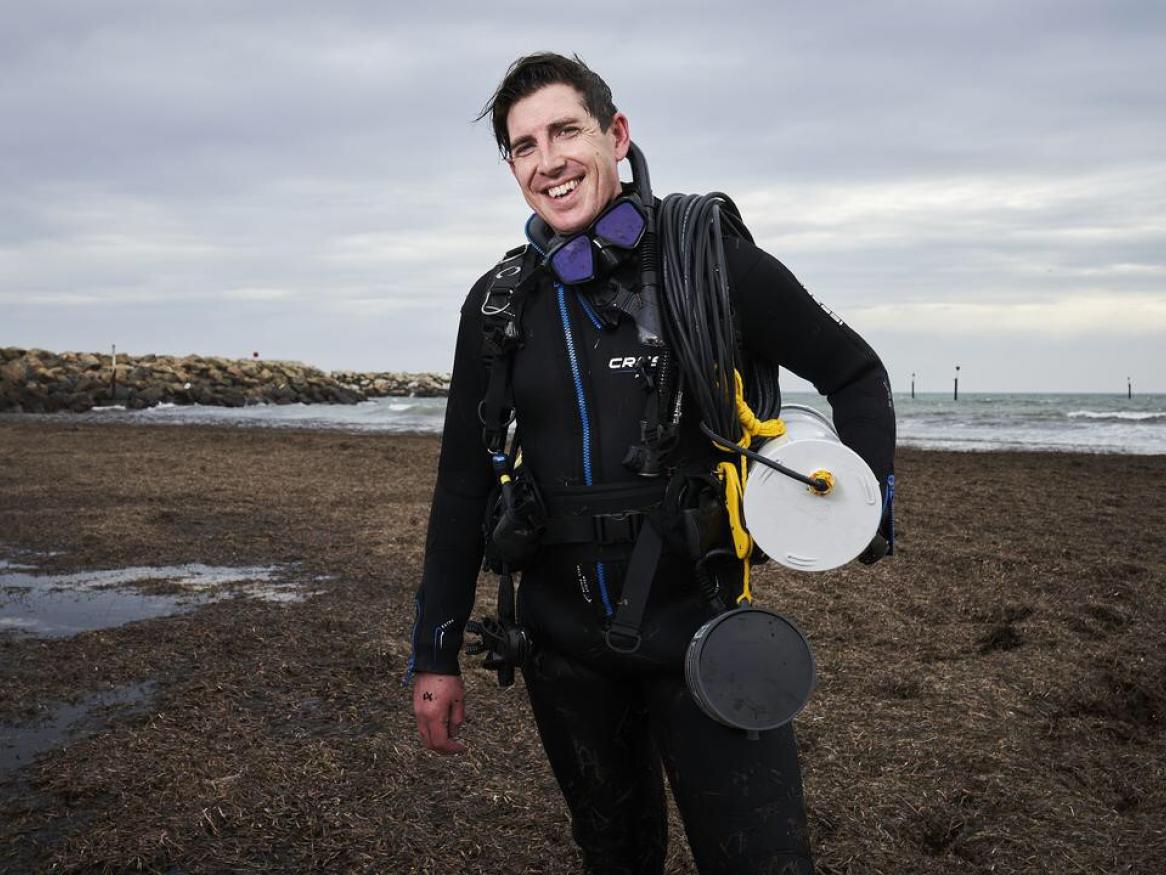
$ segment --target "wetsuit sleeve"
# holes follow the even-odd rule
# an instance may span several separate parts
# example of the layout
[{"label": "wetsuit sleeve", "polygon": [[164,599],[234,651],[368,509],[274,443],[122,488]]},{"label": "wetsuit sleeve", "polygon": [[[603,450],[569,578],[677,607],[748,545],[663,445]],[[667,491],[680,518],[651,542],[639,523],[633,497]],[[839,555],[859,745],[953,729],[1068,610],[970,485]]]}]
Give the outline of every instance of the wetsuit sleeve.
[{"label": "wetsuit sleeve", "polygon": [[733,296],[746,354],[780,366],[813,383],[819,393],[826,396],[832,408],[834,423],[843,442],[863,457],[878,479],[883,496],[884,510],[880,533],[893,545],[894,456],[896,432],[893,402],[886,370],[875,351],[842,320],[815,300],[781,262],[744,240],[729,237],[725,244],[732,282]]},{"label": "wetsuit sleeve", "polygon": [[483,554],[482,520],[492,484],[492,472],[484,445],[477,410],[485,391],[486,373],[482,357],[482,328],[480,305],[487,284],[485,277],[474,286],[462,308],[444,424],[438,471],[429,521],[422,578],[416,597],[416,618],[412,640],[413,650],[406,681],[417,671],[459,675],[458,653],[462,645],[464,627],[473,608],[477,577]]}]

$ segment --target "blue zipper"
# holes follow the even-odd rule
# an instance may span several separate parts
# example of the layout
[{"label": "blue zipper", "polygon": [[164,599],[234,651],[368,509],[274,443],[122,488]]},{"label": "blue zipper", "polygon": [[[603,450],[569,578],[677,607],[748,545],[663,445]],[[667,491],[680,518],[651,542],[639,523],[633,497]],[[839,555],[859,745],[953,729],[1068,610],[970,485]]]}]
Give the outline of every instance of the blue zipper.
[{"label": "blue zipper", "polygon": [[[591,430],[579,361],[572,333],[565,289],[561,283],[556,283],[557,301],[576,395],[577,405],[583,432],[582,445],[584,483],[587,487],[593,485],[591,453]],[[614,614],[606,583],[606,572],[604,563],[596,562],[596,570],[601,598],[607,616]]]},{"label": "blue zipper", "polygon": [[591,451],[590,424],[578,358],[571,329],[564,288],[561,283],[555,283],[557,299],[576,396],[578,410],[583,431],[582,446],[584,482],[585,486],[593,486],[591,460]]},{"label": "blue zipper", "polygon": [[589,302],[582,292],[577,289],[576,296],[585,314],[596,329],[601,331],[603,327],[602,323],[598,316]]}]

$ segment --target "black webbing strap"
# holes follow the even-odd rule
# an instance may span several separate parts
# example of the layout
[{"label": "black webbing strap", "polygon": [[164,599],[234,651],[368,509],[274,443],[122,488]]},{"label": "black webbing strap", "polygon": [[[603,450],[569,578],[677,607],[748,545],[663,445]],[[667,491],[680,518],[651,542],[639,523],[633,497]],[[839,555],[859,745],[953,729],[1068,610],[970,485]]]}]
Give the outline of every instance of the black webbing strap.
[{"label": "black webbing strap", "polygon": [[483,429],[483,442],[491,453],[504,451],[507,431],[514,418],[511,384],[513,353],[522,344],[521,319],[527,288],[537,266],[537,253],[529,246],[523,246],[509,251],[495,267],[491,283],[485,294],[481,308],[483,319],[482,356],[488,372],[487,388],[478,410]]},{"label": "black webbing strap", "polygon": [[483,442],[491,453],[504,452],[507,431],[513,419],[513,404],[510,396],[512,355],[500,354],[488,362],[489,372],[487,388],[479,409],[479,417],[483,426]]},{"label": "black webbing strap", "polygon": [[541,543],[545,545],[572,544],[593,544],[604,545],[636,542],[647,515],[643,511],[629,511],[577,516],[550,517],[546,521]]},{"label": "black webbing strap", "polygon": [[643,525],[628,563],[621,598],[605,636],[609,647],[618,652],[628,654],[636,652],[642,643],[640,630],[651,586],[663,548],[663,539],[650,520]]}]

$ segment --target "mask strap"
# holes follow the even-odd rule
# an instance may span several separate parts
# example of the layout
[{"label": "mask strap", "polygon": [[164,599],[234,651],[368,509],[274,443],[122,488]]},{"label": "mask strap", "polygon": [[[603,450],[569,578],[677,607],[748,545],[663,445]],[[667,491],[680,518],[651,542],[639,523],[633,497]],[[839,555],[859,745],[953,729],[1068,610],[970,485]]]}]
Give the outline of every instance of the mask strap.
[{"label": "mask strap", "polygon": [[526,224],[525,231],[527,238],[544,257],[555,244],[559,242],[558,236],[537,213],[532,213]]}]

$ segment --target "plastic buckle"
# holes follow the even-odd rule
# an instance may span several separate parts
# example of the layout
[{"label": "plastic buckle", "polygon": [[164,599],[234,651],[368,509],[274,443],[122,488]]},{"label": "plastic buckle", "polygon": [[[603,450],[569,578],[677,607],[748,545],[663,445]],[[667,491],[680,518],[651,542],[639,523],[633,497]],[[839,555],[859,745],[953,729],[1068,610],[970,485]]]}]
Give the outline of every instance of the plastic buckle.
[{"label": "plastic buckle", "polygon": [[593,516],[595,539],[598,544],[610,544],[630,542],[635,540],[642,526],[643,514],[639,512],[633,511],[597,515]]}]

